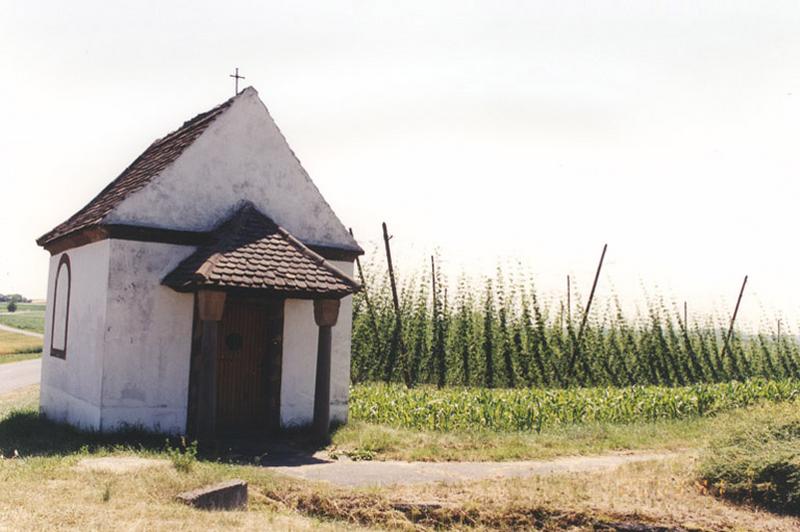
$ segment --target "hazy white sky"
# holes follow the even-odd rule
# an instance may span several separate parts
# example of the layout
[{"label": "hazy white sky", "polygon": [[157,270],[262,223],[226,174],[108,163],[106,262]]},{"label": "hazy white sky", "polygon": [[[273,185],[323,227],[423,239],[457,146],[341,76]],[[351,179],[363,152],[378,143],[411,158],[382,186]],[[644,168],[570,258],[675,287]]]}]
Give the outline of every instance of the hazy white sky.
[{"label": "hazy white sky", "polygon": [[536,275],[539,287],[549,292],[563,291],[564,276],[571,272],[585,295],[603,242],[610,245],[599,294],[608,295],[612,285],[625,301],[643,300],[643,290],[690,304],[691,310],[729,312],[744,273],[751,275],[742,315],[752,322],[782,314],[795,324],[800,320],[800,289],[796,245],[800,121],[800,6],[797,2],[619,2],[375,2],[12,2],[0,0],[0,292],[16,291],[44,298],[48,255],[33,240],[81,207],[155,139],[232,95],[230,73],[236,65],[260,94],[318,187],[368,251],[379,242],[381,220],[388,221],[404,269],[425,265],[425,256],[437,246],[449,271],[492,272],[498,260],[522,260]]}]

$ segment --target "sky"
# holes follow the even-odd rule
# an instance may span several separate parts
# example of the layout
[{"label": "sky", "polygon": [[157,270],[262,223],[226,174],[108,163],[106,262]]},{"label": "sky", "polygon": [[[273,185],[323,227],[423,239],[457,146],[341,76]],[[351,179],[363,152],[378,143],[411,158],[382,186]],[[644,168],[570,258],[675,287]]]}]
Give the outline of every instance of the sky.
[{"label": "sky", "polygon": [[401,276],[425,269],[429,254],[436,251],[448,276],[492,274],[498,265],[520,265],[532,274],[539,290],[560,298],[567,274],[585,297],[604,242],[609,246],[597,294],[602,298],[616,293],[629,309],[653,296],[688,306],[693,315],[731,312],[744,274],[750,275],[741,313],[743,323],[768,326],[779,318],[800,326],[800,281],[796,242],[800,121],[800,6],[797,2],[678,1],[420,2],[147,2],[12,2],[0,0],[0,239],[0,293],[19,292],[34,298],[45,298],[48,254],[33,241],[78,210],[152,142],[190,118],[233,95],[231,73],[236,66],[258,92],[316,185],[370,255],[380,244],[380,222],[388,222]]}]

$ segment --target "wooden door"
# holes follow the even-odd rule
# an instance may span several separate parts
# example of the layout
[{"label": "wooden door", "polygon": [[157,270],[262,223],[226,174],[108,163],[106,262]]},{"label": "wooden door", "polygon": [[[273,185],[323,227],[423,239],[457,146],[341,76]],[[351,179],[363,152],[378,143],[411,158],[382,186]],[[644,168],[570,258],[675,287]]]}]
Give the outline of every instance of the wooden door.
[{"label": "wooden door", "polygon": [[267,431],[277,427],[279,413],[282,317],[282,301],[263,301],[234,298],[229,296],[220,326],[217,350],[217,432],[220,437],[244,435]]}]

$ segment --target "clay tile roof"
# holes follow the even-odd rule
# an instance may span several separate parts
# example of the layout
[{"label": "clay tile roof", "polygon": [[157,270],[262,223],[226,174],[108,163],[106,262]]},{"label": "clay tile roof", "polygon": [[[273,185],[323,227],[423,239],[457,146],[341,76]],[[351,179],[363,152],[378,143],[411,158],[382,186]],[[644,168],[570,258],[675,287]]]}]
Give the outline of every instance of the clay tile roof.
[{"label": "clay tile roof", "polygon": [[216,107],[185,122],[182,127],[162,138],[156,140],[113,181],[85,206],[70,218],[39,238],[36,243],[43,246],[54,240],[79,230],[100,224],[111,211],[131,194],[141,189],[179,157],[188,146],[192,144],[214,120],[232,104],[234,97]]},{"label": "clay tile roof", "polygon": [[357,291],[360,287],[358,283],[300,242],[283,228],[261,213],[251,203],[246,203],[237,213],[215,230],[209,244],[200,247],[164,278],[163,284],[180,291],[188,291],[200,288],[237,289],[250,289],[261,290],[299,297],[342,297]]}]

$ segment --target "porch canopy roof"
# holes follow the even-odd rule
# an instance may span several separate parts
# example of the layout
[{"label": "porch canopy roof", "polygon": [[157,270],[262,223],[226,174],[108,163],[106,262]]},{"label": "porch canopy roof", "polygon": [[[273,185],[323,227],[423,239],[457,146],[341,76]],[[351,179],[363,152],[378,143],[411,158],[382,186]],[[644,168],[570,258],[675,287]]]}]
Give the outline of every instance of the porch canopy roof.
[{"label": "porch canopy roof", "polygon": [[340,298],[359,290],[360,284],[299,241],[282,227],[260,212],[251,203],[246,203],[227,221],[222,224],[213,232],[209,243],[201,246],[163,279],[163,284],[183,292],[205,289],[232,291],[263,292],[278,296],[317,299]]}]

